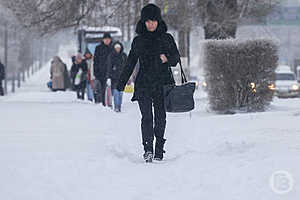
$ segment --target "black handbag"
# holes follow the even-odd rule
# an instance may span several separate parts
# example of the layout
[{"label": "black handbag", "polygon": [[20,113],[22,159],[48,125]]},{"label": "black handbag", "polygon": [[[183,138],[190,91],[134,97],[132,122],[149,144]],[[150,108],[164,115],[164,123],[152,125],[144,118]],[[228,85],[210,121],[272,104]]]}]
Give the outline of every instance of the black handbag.
[{"label": "black handbag", "polygon": [[193,82],[188,82],[182,67],[181,61],[180,61],[181,79],[182,85],[165,85],[164,88],[164,100],[165,108],[167,112],[175,113],[184,112],[188,112],[194,109],[195,105],[193,96],[195,91],[195,83]]}]

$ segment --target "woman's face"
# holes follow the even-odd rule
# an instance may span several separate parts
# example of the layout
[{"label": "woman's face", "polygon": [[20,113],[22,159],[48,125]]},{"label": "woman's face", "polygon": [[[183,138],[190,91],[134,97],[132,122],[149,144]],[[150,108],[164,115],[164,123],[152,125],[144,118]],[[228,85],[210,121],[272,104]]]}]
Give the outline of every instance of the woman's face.
[{"label": "woman's face", "polygon": [[146,26],[148,31],[153,32],[157,29],[158,23],[158,21],[147,20],[145,23]]},{"label": "woman's face", "polygon": [[115,47],[115,51],[118,53],[120,53],[121,49],[120,47]]},{"label": "woman's face", "polygon": [[76,58],[76,63],[81,63],[82,61],[83,60],[79,57]]}]

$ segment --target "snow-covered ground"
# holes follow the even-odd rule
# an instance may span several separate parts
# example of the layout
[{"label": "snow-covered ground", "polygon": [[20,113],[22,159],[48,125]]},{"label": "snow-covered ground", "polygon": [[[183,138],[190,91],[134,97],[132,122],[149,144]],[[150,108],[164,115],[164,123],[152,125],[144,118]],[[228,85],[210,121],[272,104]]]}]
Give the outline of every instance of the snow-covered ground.
[{"label": "snow-covered ground", "polygon": [[[207,100],[201,90],[196,93],[197,108],[191,114],[168,114],[167,130],[166,159],[161,163],[147,164],[143,162],[140,132],[140,115],[137,104],[130,102],[130,95],[125,95],[123,113],[117,114],[107,108],[84,101],[77,101],[73,92],[62,92],[52,93],[45,87],[49,77],[49,64],[36,74],[15,94],[0,98],[0,200],[80,200],[103,199],[142,200],[201,200],[219,199],[227,200],[295,200],[300,198],[300,187],[298,182],[300,178],[300,99],[275,99],[268,112],[230,115],[217,115],[208,111]],[[60,55],[75,47],[71,46],[62,49]],[[69,59],[63,55],[64,60]]]}]

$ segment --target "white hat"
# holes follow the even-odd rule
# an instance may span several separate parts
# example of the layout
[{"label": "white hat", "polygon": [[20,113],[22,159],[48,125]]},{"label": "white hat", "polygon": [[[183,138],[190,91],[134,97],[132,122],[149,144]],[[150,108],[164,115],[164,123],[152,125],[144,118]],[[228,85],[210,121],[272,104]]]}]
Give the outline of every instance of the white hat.
[{"label": "white hat", "polygon": [[114,45],[114,48],[121,48],[121,45],[118,43]]}]

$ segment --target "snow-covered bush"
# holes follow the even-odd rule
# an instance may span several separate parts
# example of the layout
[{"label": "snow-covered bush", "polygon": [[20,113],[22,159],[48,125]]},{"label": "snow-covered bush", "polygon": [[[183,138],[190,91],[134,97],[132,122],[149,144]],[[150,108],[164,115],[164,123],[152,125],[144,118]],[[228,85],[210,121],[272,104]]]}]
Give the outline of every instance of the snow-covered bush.
[{"label": "snow-covered bush", "polygon": [[274,82],[275,76],[275,70],[278,60],[277,50],[278,52],[278,46],[276,42],[270,39],[256,39],[254,40],[208,40],[203,43],[204,59],[204,65],[205,77],[207,84],[209,101],[211,109],[215,111],[225,112],[233,110],[246,109],[246,111],[262,111],[272,100],[273,92],[269,87]]}]

